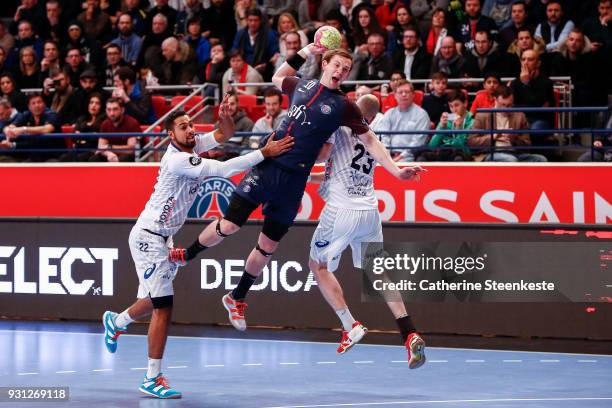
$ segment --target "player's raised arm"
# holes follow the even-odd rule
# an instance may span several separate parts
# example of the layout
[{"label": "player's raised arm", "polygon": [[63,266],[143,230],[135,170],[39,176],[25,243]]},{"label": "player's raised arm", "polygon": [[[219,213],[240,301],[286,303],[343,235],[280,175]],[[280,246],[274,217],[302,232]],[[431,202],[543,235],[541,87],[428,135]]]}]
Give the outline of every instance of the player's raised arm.
[{"label": "player's raised arm", "polygon": [[359,138],[363,143],[370,155],[395,177],[399,179],[406,180],[414,179],[418,181],[420,178],[419,173],[426,170],[418,166],[408,166],[401,168],[398,167],[396,163],[391,157],[388,150],[385,147],[370,129],[368,132],[358,135]]},{"label": "player's raised arm", "polygon": [[235,129],[235,125],[231,115],[229,112],[229,98],[230,94],[226,93],[219,107],[219,111],[218,128],[214,132],[214,137],[217,143],[221,144],[227,142],[230,138],[234,136]]},{"label": "player's raised arm", "polygon": [[232,118],[228,111],[229,100],[230,96],[226,93],[219,107],[219,123],[217,128],[210,132],[196,136],[196,144],[194,148],[194,151],[199,154],[212,149],[228,141],[234,134],[235,126]]},{"label": "player's raised arm", "polygon": [[301,66],[309,56],[314,55],[323,54],[326,50],[325,48],[317,46],[313,43],[310,43],[295,54],[287,59],[273,75],[272,80],[275,86],[282,90],[283,79],[288,76],[294,76]]},{"label": "player's raised arm", "polygon": [[325,178],[325,172],[316,172],[314,173],[310,173],[308,181],[311,183],[316,184],[321,184],[324,182]]},{"label": "player's raised arm", "polygon": [[325,143],[321,149],[318,156],[317,155],[316,163],[322,163],[326,162],[329,158],[331,154],[331,152],[333,148],[333,143]]}]

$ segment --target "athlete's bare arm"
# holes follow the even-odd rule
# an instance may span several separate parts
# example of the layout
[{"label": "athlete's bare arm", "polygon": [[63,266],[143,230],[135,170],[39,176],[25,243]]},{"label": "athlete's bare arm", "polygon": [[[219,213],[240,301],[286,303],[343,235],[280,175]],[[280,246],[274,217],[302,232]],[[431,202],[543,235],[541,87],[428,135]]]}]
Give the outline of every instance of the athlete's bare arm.
[{"label": "athlete's bare arm", "polygon": [[324,172],[318,172],[314,173],[310,173],[309,182],[316,184],[320,184],[324,182],[325,174]]},{"label": "athlete's bare arm", "polygon": [[358,137],[362,142],[371,156],[396,178],[403,180],[409,180],[414,179],[418,181],[420,179],[419,172],[427,171],[419,166],[408,166],[401,168],[398,167],[396,163],[391,157],[388,151],[376,136],[373,131],[369,130],[368,132],[358,135]]},{"label": "athlete's bare arm", "polygon": [[[285,77],[290,76],[294,76],[298,72],[285,61],[275,73],[272,78],[273,84],[278,88],[282,90],[282,84]],[[310,55],[314,55],[321,54],[325,52],[325,48],[317,47],[314,43],[310,43],[299,51],[297,52],[302,58],[306,59]]]},{"label": "athlete's bare arm", "polygon": [[316,160],[316,163],[321,163],[326,162],[329,158],[330,157],[333,146],[333,144],[331,143],[325,143],[322,147]]}]

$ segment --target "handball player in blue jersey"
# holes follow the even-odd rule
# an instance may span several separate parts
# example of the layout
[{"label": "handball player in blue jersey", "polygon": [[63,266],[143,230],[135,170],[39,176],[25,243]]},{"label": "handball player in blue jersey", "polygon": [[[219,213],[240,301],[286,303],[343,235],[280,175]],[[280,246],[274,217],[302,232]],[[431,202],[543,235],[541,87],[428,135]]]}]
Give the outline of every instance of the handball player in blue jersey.
[{"label": "handball player in blue jersey", "polygon": [[[322,147],[333,133],[341,126],[347,126],[359,138],[372,157],[396,177],[407,180],[413,178],[418,171],[414,168],[399,168],[383,145],[369,128],[358,107],[338,89],[349,74],[352,66],[352,55],[344,49],[326,50],[310,43],[284,63],[272,77],[273,84],[289,96],[290,104],[287,116],[275,131],[268,136],[279,140],[289,134],[294,138],[294,147],[283,155],[267,159],[250,170],[243,179],[231,197],[228,209],[224,217],[208,225],[189,248],[174,248],[170,251],[169,260],[181,265],[196,257],[203,249],[217,245],[225,238],[237,232],[259,205],[263,205],[264,223],[258,241],[248,257],[243,274],[236,288],[222,298],[222,302],[228,313],[230,321],[235,328],[242,331],[246,329],[245,311],[246,305],[244,301],[247,293],[276,250],[280,241],[292,225],[298,212],[311,169],[317,160]],[[307,57],[323,53],[320,80],[304,80],[294,76]]]}]

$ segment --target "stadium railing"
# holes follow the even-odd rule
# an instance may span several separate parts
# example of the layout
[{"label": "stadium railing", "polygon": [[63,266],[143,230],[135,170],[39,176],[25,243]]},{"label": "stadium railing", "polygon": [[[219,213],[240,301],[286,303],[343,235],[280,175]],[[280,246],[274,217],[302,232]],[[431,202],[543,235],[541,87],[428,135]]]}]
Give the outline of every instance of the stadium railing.
[{"label": "stadium railing", "polygon": [[[551,76],[550,78],[553,82],[553,87],[556,102],[558,107],[572,107],[572,95],[573,85],[571,77],[567,76]],[[385,84],[389,84],[390,80],[348,80],[343,82],[343,85],[350,86],[357,86],[361,85],[374,86]],[[560,114],[555,119],[556,125],[560,128],[573,126],[573,117],[570,112],[565,112],[565,115]],[[449,78],[447,83],[454,84],[483,83],[485,78]],[[242,83],[230,83],[232,87],[244,86],[259,87],[266,87],[274,85],[270,82],[246,82]],[[410,82],[416,85],[426,85],[431,83],[432,79],[413,79]],[[516,79],[515,77],[501,77],[502,82],[506,83]],[[468,92],[469,95],[474,96],[476,92]],[[425,94],[430,90],[425,86]]]},{"label": "stadium railing", "polygon": [[[554,133],[563,134],[586,133],[591,134],[591,141],[590,146],[585,146],[574,144],[561,145],[552,147],[535,145],[527,146],[513,146],[513,150],[565,150],[569,149],[578,150],[590,150],[592,159],[596,149],[593,145],[595,135],[612,133],[612,129],[600,128],[534,129],[497,129],[493,127],[488,129],[452,130],[437,130],[387,131],[377,131],[379,137],[389,134],[423,135],[446,134],[490,135],[493,143],[493,138],[496,133],[517,134],[549,134]],[[575,107],[573,108],[517,108],[495,109],[482,109],[478,111],[493,115],[498,112],[571,112],[594,113],[609,113],[610,107]],[[160,153],[166,150],[165,144],[169,139],[165,132],[154,132],[150,131],[145,134],[156,139],[135,149],[140,153],[140,161],[151,157],[158,158]],[[43,138],[78,138],[123,137],[142,136],[142,133],[54,133],[39,136]],[[97,149],[20,149],[11,151],[24,152],[70,152],[91,151]],[[394,150],[439,150],[458,149],[454,147],[444,148],[446,147],[429,148],[425,146],[393,146]],[[469,150],[475,152],[487,152],[492,153],[496,152],[495,144],[491,143],[491,146],[480,147],[468,146]],[[236,136],[248,137],[253,136],[263,136],[268,133],[246,132],[236,132]],[[197,125],[201,132],[210,131],[210,124]],[[247,147],[232,146],[228,149],[243,151],[253,150]],[[189,101],[185,98],[180,104],[176,105],[177,110]],[[155,125],[151,125],[149,129],[155,129]]]}]

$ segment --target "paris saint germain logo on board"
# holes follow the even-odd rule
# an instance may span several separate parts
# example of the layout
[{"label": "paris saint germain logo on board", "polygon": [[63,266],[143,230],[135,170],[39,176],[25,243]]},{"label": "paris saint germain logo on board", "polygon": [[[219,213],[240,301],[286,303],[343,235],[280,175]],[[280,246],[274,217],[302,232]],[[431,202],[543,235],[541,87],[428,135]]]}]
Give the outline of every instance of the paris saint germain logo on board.
[{"label": "paris saint germain logo on board", "polygon": [[198,190],[196,198],[188,214],[188,218],[202,218],[207,219],[220,217],[224,216],[229,204],[230,197],[236,188],[236,186],[231,180],[220,177],[211,177],[204,180]]}]

